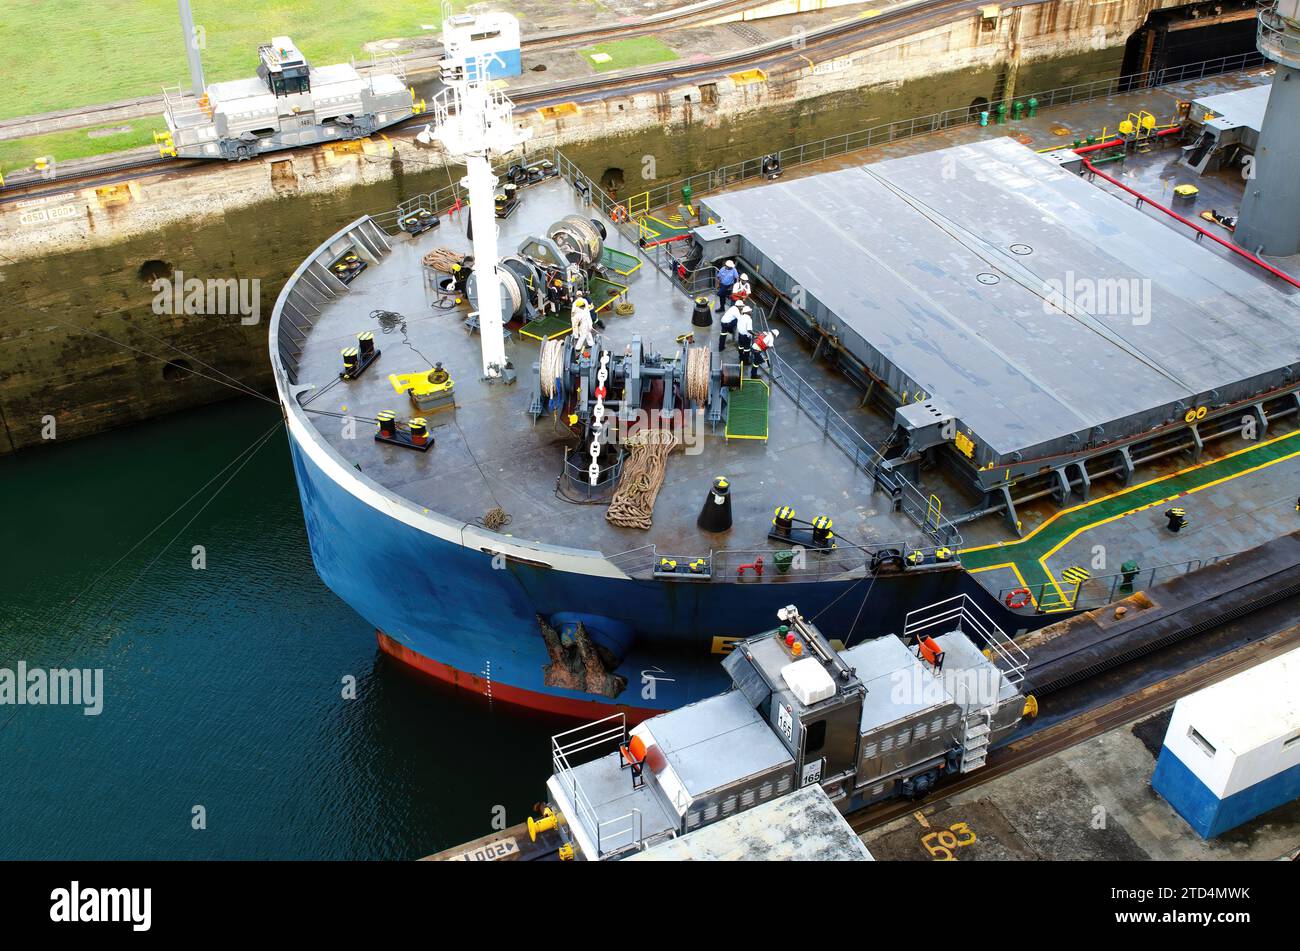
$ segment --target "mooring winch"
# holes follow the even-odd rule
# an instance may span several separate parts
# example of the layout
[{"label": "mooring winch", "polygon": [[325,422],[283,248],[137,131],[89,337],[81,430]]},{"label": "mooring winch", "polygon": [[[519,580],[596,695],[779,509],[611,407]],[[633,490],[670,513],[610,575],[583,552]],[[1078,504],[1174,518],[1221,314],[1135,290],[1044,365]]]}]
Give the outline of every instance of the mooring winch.
[{"label": "mooring winch", "polygon": [[723,386],[740,384],[740,365],[723,363],[723,356],[706,347],[680,347],[672,354],[662,354],[647,348],[639,335],[634,335],[622,354],[615,354],[606,344],[604,336],[596,334],[594,347],[579,349],[571,337],[545,341],[533,366],[533,389],[529,412],[535,420],[547,411],[568,411],[583,423],[592,418],[597,402],[624,422],[631,422],[636,413],[646,408],[667,414],[684,409],[702,409],[710,421],[721,419]]}]

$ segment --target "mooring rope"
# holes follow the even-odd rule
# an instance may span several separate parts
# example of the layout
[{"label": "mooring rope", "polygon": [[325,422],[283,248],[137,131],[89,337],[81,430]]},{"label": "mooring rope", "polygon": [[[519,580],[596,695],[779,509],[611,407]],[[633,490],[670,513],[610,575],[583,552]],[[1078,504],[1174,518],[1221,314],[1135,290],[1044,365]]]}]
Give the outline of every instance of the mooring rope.
[{"label": "mooring rope", "polygon": [[710,350],[706,348],[690,348],[687,352],[686,385],[688,401],[700,406],[708,402],[710,379]]},{"label": "mooring rope", "polygon": [[463,265],[466,257],[464,253],[456,251],[448,247],[440,246],[425,254],[422,259],[422,263],[426,266],[441,273],[452,274],[454,265]]},{"label": "mooring rope", "polygon": [[618,487],[611,500],[606,515],[607,521],[620,527],[650,529],[656,500],[665,478],[668,457],[678,445],[675,435],[665,430],[659,430],[640,435],[639,439],[624,444],[630,452],[624,463]]},{"label": "mooring rope", "polygon": [[539,357],[539,366],[540,384],[543,395],[550,399],[554,398],[556,391],[556,383],[563,370],[565,344],[561,339],[545,340],[541,347]]}]

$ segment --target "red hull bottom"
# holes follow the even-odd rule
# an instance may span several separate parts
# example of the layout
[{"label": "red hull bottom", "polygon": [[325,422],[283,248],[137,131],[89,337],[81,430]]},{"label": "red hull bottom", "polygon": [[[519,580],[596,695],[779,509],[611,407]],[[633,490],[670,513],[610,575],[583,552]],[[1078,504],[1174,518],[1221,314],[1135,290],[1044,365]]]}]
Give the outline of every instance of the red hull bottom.
[{"label": "red hull bottom", "polygon": [[578,700],[515,687],[462,671],[417,653],[377,630],[378,647],[387,655],[433,678],[490,700],[557,715],[587,720],[599,719],[620,712],[624,713],[630,723],[634,724],[665,711],[618,704]]}]

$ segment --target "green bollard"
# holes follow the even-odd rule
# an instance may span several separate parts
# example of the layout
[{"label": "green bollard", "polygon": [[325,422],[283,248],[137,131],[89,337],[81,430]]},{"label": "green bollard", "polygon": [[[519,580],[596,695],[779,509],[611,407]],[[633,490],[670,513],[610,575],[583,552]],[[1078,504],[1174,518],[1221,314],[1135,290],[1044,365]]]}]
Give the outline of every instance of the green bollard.
[{"label": "green bollard", "polygon": [[681,192],[683,203],[690,208],[693,195],[693,188],[690,184],[682,185]]},{"label": "green bollard", "polygon": [[1005,124],[1007,111],[1007,106],[1005,102],[1000,102],[997,107],[996,114],[998,116],[996,120],[997,124]]},{"label": "green bollard", "polygon": [[1126,594],[1133,594],[1135,580],[1140,570],[1138,563],[1133,560],[1128,560],[1121,565],[1121,582],[1120,591]]},{"label": "green bollard", "polygon": [[1038,105],[1038,101],[1035,97],[1031,97],[1028,101],[1028,117],[1032,119],[1036,116]]},{"label": "green bollard", "polygon": [[1012,108],[1012,117],[1013,121],[1018,121],[1022,119],[1024,110],[1024,104],[1020,101],[1014,101]]}]

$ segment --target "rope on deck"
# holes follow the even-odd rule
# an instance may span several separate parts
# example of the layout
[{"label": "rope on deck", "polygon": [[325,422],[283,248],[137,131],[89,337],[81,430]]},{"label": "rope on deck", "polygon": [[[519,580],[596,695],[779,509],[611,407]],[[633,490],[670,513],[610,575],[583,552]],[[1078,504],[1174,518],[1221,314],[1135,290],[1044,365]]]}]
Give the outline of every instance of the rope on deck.
[{"label": "rope on deck", "polygon": [[677,439],[665,430],[641,434],[625,443],[629,451],[617,489],[610,502],[606,515],[607,522],[623,527],[646,529],[651,528],[654,505],[665,478],[667,458],[678,445]]},{"label": "rope on deck", "polygon": [[440,246],[425,254],[422,259],[423,265],[441,273],[452,274],[454,265],[463,265],[466,257],[464,253],[456,251],[448,247]]}]

